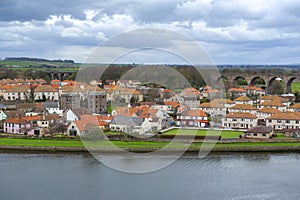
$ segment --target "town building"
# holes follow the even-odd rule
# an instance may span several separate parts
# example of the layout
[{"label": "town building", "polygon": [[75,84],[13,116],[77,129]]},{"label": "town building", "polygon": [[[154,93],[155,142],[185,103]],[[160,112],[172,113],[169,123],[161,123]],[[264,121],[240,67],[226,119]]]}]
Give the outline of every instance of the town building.
[{"label": "town building", "polygon": [[34,91],[34,100],[53,101],[58,101],[59,99],[59,94],[58,90],[54,89],[51,85],[39,85]]},{"label": "town building", "polygon": [[284,113],[278,113],[274,114],[266,119],[266,124],[268,127],[272,127],[275,131],[287,129],[300,129],[300,113],[288,112]]},{"label": "town building", "polygon": [[208,118],[205,112],[201,110],[187,110],[178,115],[177,114],[177,119],[176,125],[182,127],[197,127],[201,128],[208,127],[209,124],[208,119]]},{"label": "town building", "polygon": [[89,94],[88,97],[87,102],[88,100],[88,109],[90,113],[94,113],[98,114],[103,113],[107,113],[107,108],[106,93],[104,92],[93,92]]},{"label": "town building", "polygon": [[4,100],[9,101],[13,101],[20,100],[22,101],[27,100],[31,98],[31,91],[29,87],[30,86],[24,85],[17,85],[12,87],[11,87],[6,90],[3,95]]},{"label": "town building", "polygon": [[226,128],[239,129],[249,129],[256,126],[258,121],[256,115],[250,113],[242,112],[231,112],[226,115],[226,116],[222,118],[222,126]]},{"label": "town building", "polygon": [[273,137],[274,136],[273,131],[274,130],[270,127],[265,126],[261,125],[257,126],[256,126],[244,132],[243,137],[247,139],[268,139]]}]

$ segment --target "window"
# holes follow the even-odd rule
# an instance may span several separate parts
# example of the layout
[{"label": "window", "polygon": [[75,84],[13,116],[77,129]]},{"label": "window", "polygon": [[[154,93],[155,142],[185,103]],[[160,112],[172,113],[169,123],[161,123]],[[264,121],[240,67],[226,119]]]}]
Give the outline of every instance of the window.
[{"label": "window", "polygon": [[273,120],[268,120],[269,123],[273,122],[271,121]]},{"label": "window", "polygon": [[295,123],[298,124],[299,124],[299,121],[297,119]]},{"label": "window", "polygon": [[281,120],[277,120],[277,123],[281,123]]},{"label": "window", "polygon": [[257,133],[254,133],[253,136],[257,136]]},{"label": "window", "polygon": [[290,120],[286,120],[286,123],[290,123]]},{"label": "window", "polygon": [[266,135],[266,133],[263,133],[262,136],[265,137]]}]

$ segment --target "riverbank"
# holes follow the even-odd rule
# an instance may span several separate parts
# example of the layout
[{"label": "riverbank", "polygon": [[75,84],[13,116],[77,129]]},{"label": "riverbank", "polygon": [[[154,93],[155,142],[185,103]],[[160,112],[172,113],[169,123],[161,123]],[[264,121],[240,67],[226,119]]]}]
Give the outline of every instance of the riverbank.
[{"label": "riverbank", "polygon": [[[164,148],[163,153],[180,152],[187,148],[186,152],[197,152],[201,149],[202,152],[210,151],[211,152],[293,152],[300,151],[300,142],[294,141],[289,141],[281,142],[277,140],[262,141],[226,142],[219,142],[214,145],[211,143],[200,143],[202,142],[192,143],[189,147],[187,143],[175,142],[170,144],[167,142],[148,142],[126,141],[101,141],[86,143],[79,140],[69,140],[64,141],[58,140],[52,140],[22,139],[2,138],[0,141],[0,152],[15,152],[54,153],[80,153],[89,152],[84,143],[94,152],[113,153],[113,152],[120,153],[125,151],[132,152],[142,153],[155,151]],[[116,146],[112,148],[112,142]]]}]

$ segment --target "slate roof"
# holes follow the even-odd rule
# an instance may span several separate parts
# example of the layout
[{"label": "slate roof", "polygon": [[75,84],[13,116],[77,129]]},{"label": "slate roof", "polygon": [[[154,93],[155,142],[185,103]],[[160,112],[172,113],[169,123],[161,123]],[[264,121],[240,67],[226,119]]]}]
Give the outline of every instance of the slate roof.
[{"label": "slate roof", "polygon": [[59,108],[59,106],[58,102],[43,102],[43,107],[46,108]]},{"label": "slate roof", "polygon": [[261,125],[257,126],[256,126],[244,132],[247,133],[268,133],[272,132],[272,128],[270,127],[265,126]]},{"label": "slate roof", "polygon": [[116,118],[115,116],[111,122],[111,124],[122,125],[127,125],[131,126],[129,125],[136,126],[141,126],[144,120],[141,118],[134,117],[120,116],[116,116]]}]

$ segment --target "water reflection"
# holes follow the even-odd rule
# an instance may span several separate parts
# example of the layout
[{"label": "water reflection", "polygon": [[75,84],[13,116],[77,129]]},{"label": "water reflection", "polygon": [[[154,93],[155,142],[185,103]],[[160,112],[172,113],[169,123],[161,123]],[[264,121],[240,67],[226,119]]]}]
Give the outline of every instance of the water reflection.
[{"label": "water reflection", "polygon": [[[250,154],[211,154],[207,157],[202,159],[192,155],[185,155],[167,168],[152,173],[142,174],[129,174],[116,171],[105,166],[88,154],[5,154],[0,154],[0,170],[1,176],[0,199],[70,199],[75,200],[80,199],[107,199],[111,200],[118,199],[181,199],[300,199],[300,193],[298,189],[300,182],[300,154]],[[112,155],[114,159],[128,164],[135,159],[147,159],[139,156],[127,160],[118,155]],[[166,156],[162,156],[158,159],[165,160]]]}]

